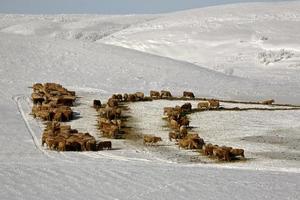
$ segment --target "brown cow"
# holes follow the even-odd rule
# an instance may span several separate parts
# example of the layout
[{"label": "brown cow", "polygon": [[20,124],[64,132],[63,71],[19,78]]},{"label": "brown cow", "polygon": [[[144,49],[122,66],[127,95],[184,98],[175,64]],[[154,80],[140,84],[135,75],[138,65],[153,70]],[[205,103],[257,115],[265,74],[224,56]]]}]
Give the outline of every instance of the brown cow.
[{"label": "brown cow", "polygon": [[44,111],[43,110],[39,111],[39,112],[35,114],[35,116],[41,118],[41,119],[46,121],[50,120],[50,116],[48,111]]},{"label": "brown cow", "polygon": [[144,99],[144,93],[140,92],[136,92],[135,94],[138,101],[140,101]]},{"label": "brown cow", "polygon": [[100,126],[100,128],[102,128],[102,124],[110,124],[111,122],[112,121],[108,119],[103,117],[100,117],[99,121],[98,119],[98,122]]},{"label": "brown cow", "polygon": [[48,145],[46,142],[47,138],[49,137],[50,138],[54,138],[56,135],[53,131],[49,130],[45,130],[42,135],[42,145],[43,147],[45,143]]},{"label": "brown cow", "polygon": [[60,107],[55,111],[58,112],[62,113],[62,117],[61,121],[67,121],[71,120],[73,116],[73,112],[70,107],[66,106],[62,106]]},{"label": "brown cow", "polygon": [[116,94],[118,100],[121,101],[123,100],[123,98],[122,94]]},{"label": "brown cow", "polygon": [[76,97],[71,96],[67,96],[65,95],[57,98],[55,98],[57,99],[53,101],[58,105],[60,105],[73,106],[73,102],[75,101]]},{"label": "brown cow", "polygon": [[49,149],[52,150],[54,149],[55,139],[55,137],[51,136],[52,137],[48,136],[45,141],[46,144]]},{"label": "brown cow", "polygon": [[192,142],[191,150],[192,149],[202,149],[202,148],[205,143],[203,139],[199,137],[200,138],[191,138]]},{"label": "brown cow", "polygon": [[182,138],[186,137],[187,133],[188,135],[187,128],[186,126],[180,126],[179,132],[182,137]]},{"label": "brown cow", "polygon": [[187,149],[191,149],[191,148],[193,144],[191,143],[193,143],[192,140],[188,139],[184,138],[186,139],[179,139],[178,141],[179,149],[182,148]]},{"label": "brown cow", "polygon": [[36,92],[42,91],[44,86],[40,83],[35,83],[32,87],[35,93]]},{"label": "brown cow", "polygon": [[189,140],[190,140],[190,144],[189,148],[192,149],[202,149],[203,145],[205,144],[203,139],[199,137],[200,136],[196,133],[188,133],[184,139]]},{"label": "brown cow", "polygon": [[162,141],[162,138],[160,137],[158,137],[150,135],[145,135],[143,139],[143,143],[144,145],[148,144],[152,145],[160,141]]},{"label": "brown cow", "polygon": [[186,103],[181,106],[181,110],[184,112],[191,112],[192,111],[192,107],[191,103]]},{"label": "brown cow", "polygon": [[63,121],[63,114],[61,112],[57,112],[56,114],[55,112],[53,119],[51,120],[56,121]]},{"label": "brown cow", "polygon": [[163,98],[171,98],[172,96],[170,91],[168,91],[162,90],[161,93],[160,97]]},{"label": "brown cow", "polygon": [[96,140],[92,137],[88,138],[87,139],[87,140],[85,144],[87,152],[88,151],[96,151]]},{"label": "brown cow", "polygon": [[133,102],[137,101],[138,100],[138,96],[137,98],[136,94],[129,94],[128,97],[128,101]]},{"label": "brown cow", "polygon": [[107,106],[106,108],[102,108],[99,110],[100,116],[100,117],[105,118],[110,120],[115,119],[117,119],[121,117],[122,110],[120,108],[112,107],[114,108]]},{"label": "brown cow", "polygon": [[203,154],[207,156],[212,156],[213,154],[213,145],[210,143],[203,145],[202,150],[203,148]]},{"label": "brown cow", "polygon": [[122,123],[122,121],[118,119],[116,120],[111,120],[112,124],[113,124],[117,126],[118,126],[119,129],[121,129]]},{"label": "brown cow", "polygon": [[176,129],[180,128],[180,127],[177,121],[173,119],[172,120],[171,118],[170,123],[171,128]]},{"label": "brown cow", "polygon": [[180,140],[180,133],[178,132],[172,131],[170,132],[169,133],[169,141],[172,141],[172,139],[175,139],[177,142],[179,138]]},{"label": "brown cow", "polygon": [[[67,139],[66,140],[66,148],[69,147],[72,149],[70,150],[76,151],[80,150],[81,151],[86,151],[86,147],[85,145],[86,141],[82,140],[82,135],[84,134],[78,134],[80,133],[72,135]],[[78,148],[78,143],[80,148],[79,150]]]},{"label": "brown cow", "polygon": [[44,95],[42,95],[38,93],[32,93],[32,95],[31,96],[34,104],[43,103],[45,100],[43,96]]},{"label": "brown cow", "polygon": [[220,104],[219,100],[218,100],[210,99],[212,100],[208,100],[210,105],[210,108],[219,108]]},{"label": "brown cow", "polygon": [[244,153],[244,149],[234,149],[234,148],[230,150],[230,155],[233,157],[240,156],[244,158],[245,158]]},{"label": "brown cow", "polygon": [[213,151],[213,155],[217,157],[219,159],[217,160],[231,161],[230,152],[230,148],[228,147],[216,147],[218,148],[214,148]]},{"label": "brown cow", "polygon": [[71,126],[69,125],[61,125],[59,126],[60,130],[60,131],[71,130]]},{"label": "brown cow", "polygon": [[101,123],[100,128],[101,126],[101,130],[103,133],[103,135],[109,137],[114,138],[119,134],[119,130],[120,131],[118,126],[111,123],[107,124],[108,123]]},{"label": "brown cow", "polygon": [[191,98],[195,98],[194,93],[192,92],[184,91],[183,93],[183,97]]},{"label": "brown cow", "polygon": [[101,101],[99,100],[94,100],[93,102],[93,106],[97,111],[101,106]]},{"label": "brown cow", "polygon": [[119,100],[119,99],[117,94],[114,94],[110,97],[113,99]]},{"label": "brown cow", "polygon": [[188,116],[185,116],[180,118],[178,124],[179,122],[180,126],[187,126],[188,127],[190,122],[187,117]]},{"label": "brown cow", "polygon": [[58,139],[57,150],[60,151],[65,151],[66,149],[66,143],[65,139],[60,139],[59,141]]},{"label": "brown cow", "polygon": [[109,136],[113,138],[116,138],[118,135],[120,131],[118,126],[116,125],[112,125],[109,131]]},{"label": "brown cow", "polygon": [[160,92],[151,90],[150,93],[150,97],[155,98],[160,98]]},{"label": "brown cow", "polygon": [[111,107],[117,107],[118,105],[118,100],[117,99],[109,98],[109,99],[107,103],[108,106]]},{"label": "brown cow", "polygon": [[111,141],[100,141],[97,145],[97,150],[101,150],[105,149],[109,150],[112,149],[112,145]]},{"label": "brown cow", "polygon": [[173,107],[164,107],[164,115],[168,115],[175,109]]},{"label": "brown cow", "polygon": [[170,120],[173,119],[177,121],[179,120],[182,114],[182,112],[174,109],[172,110],[168,113],[167,114],[167,115]]},{"label": "brown cow", "polygon": [[129,96],[126,92],[124,95],[123,93],[123,99],[125,102],[128,101]]},{"label": "brown cow", "polygon": [[272,99],[268,100],[266,100],[262,102],[262,104],[267,105],[272,105],[275,101]]},{"label": "brown cow", "polygon": [[191,139],[200,138],[198,134],[198,133],[193,132],[189,132],[186,136],[186,138]]},{"label": "brown cow", "polygon": [[204,155],[209,156],[213,156],[213,149],[219,146],[212,145],[211,143],[208,144],[204,145],[203,147],[203,151]]}]

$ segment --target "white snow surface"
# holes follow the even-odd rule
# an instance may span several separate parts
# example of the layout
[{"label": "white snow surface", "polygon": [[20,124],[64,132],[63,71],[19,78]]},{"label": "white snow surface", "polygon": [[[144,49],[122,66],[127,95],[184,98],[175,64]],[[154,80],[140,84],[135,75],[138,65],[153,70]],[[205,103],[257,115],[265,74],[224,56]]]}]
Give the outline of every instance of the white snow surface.
[{"label": "white snow surface", "polygon": [[[250,159],[249,163],[212,164],[177,162],[152,152],[151,148],[141,148],[125,141],[113,141],[114,151],[52,153],[41,146],[40,141],[43,124],[29,116],[31,107],[29,86],[36,82],[58,82],[69,88],[77,91],[82,97],[81,106],[73,108],[83,117],[71,122],[72,126],[90,132],[98,138],[97,131],[93,125],[96,121],[95,113],[87,104],[94,98],[106,99],[113,93],[169,89],[175,95],[180,95],[183,90],[193,90],[196,96],[215,97],[226,99],[253,100],[253,101],[274,98],[277,102],[300,104],[300,38],[300,2],[286,2],[284,3],[260,3],[219,6],[158,15],[137,15],[115,16],[87,15],[0,15],[0,176],[0,199],[205,199],[298,199],[300,195],[299,188],[300,183],[299,138],[300,131],[299,118],[299,111],[278,111],[270,113],[252,111],[240,113],[221,113],[212,112],[193,114],[191,118],[193,124],[203,137],[211,142],[246,147],[254,161]],[[146,113],[147,104],[139,108]],[[162,122],[152,121],[153,126]]]}]

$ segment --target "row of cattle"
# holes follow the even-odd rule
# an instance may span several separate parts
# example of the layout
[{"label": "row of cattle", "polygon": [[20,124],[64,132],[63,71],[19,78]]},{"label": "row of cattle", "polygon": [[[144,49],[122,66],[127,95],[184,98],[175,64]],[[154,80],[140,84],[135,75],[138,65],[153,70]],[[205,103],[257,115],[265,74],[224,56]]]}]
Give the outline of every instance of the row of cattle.
[{"label": "row of cattle", "polygon": [[[169,140],[175,139],[180,148],[191,149],[201,149],[204,155],[211,157],[215,157],[219,160],[230,161],[240,156],[240,157],[244,158],[244,150],[242,149],[235,148],[223,146],[214,145],[210,144],[205,144],[204,140],[196,133],[188,133],[187,128],[189,125],[189,123],[181,123],[186,120],[186,114],[190,113],[192,109],[192,105],[190,103],[186,103],[181,106],[169,107],[164,107],[164,113],[167,117],[169,125],[172,130],[169,134]],[[204,103],[209,105],[213,108],[219,107],[219,101],[213,100],[209,102],[199,102],[198,107]]]},{"label": "row of cattle", "polygon": [[[156,91],[151,90],[150,92],[150,96],[151,98],[160,99],[166,99],[171,98],[173,97],[170,91],[162,90],[160,91],[162,92]],[[193,92],[185,91],[184,90],[182,98],[183,97],[184,98],[191,98],[191,99],[195,98],[195,96]]]},{"label": "row of cattle", "polygon": [[72,106],[74,102],[76,99],[76,95],[74,91],[70,91],[63,87],[62,85],[54,83],[47,83],[43,84],[39,83],[37,83],[32,86],[33,92],[31,96],[34,104],[43,103],[47,104],[51,102],[57,105],[61,105]]},{"label": "row of cattle", "polygon": [[[150,91],[150,95],[149,97],[145,96],[143,92],[137,92],[133,94],[129,94],[125,93],[124,95],[120,94],[114,94],[112,97],[116,98],[121,101],[127,102],[142,101],[148,101],[160,99],[169,99],[171,100],[176,99],[180,100],[181,99],[195,99],[195,96],[193,92],[187,91],[183,91],[182,95],[183,96],[179,98],[173,96],[170,91],[164,90],[158,91],[152,90]],[[220,104],[219,100],[213,99],[207,99],[209,100],[199,102],[198,107],[198,109],[210,109],[219,108]],[[269,99],[257,103],[267,105],[271,105],[275,102],[274,99]]]},{"label": "row of cattle", "polygon": [[181,106],[169,107],[165,107],[164,110],[164,114],[167,118],[167,119],[169,126],[172,130],[169,134],[169,139],[171,142],[174,138],[175,139],[179,147],[179,148],[190,149],[202,149],[203,145],[205,144],[204,141],[197,133],[193,132],[188,132],[189,124],[190,122],[187,116],[192,110],[192,106],[191,103],[186,103]]},{"label": "row of cattle", "polygon": [[[198,134],[193,132],[188,132],[189,122],[190,124],[188,117],[187,119],[187,114],[191,112],[192,108],[192,106],[190,103],[186,103],[181,106],[171,107],[165,107],[164,110],[164,115],[167,116],[167,119],[169,126],[172,130],[169,134],[169,139],[170,141],[175,140],[179,146],[179,148],[190,149],[200,149],[202,148],[204,144],[204,139],[200,138]],[[157,137],[152,135],[145,135],[143,139],[144,144],[150,144],[152,145],[157,142],[162,141],[161,137]]]},{"label": "row of cattle", "polygon": [[[150,96],[144,96],[146,95],[142,92],[138,92],[129,94],[128,93],[120,94],[113,94],[109,99],[107,103],[110,107],[112,107],[116,106],[116,102],[127,102],[146,101],[150,101],[160,99],[171,99],[174,97],[173,96],[170,91],[165,90],[157,91],[151,90],[150,92]],[[187,98],[191,99],[195,98],[195,95],[193,93],[193,92],[184,91],[183,94],[182,98]],[[94,100],[94,104],[95,108],[99,108],[101,107],[101,103],[100,100]]]},{"label": "row of cattle", "polygon": [[46,145],[50,150],[63,151],[93,151],[105,149],[111,149],[111,141],[106,141],[96,142],[95,138],[88,133],[81,133],[77,130],[72,128],[68,125],[63,125],[58,122],[73,120],[73,112],[70,106],[74,106],[73,105],[76,99],[76,95],[74,91],[70,91],[63,87],[62,85],[54,83],[47,83],[43,84],[37,83],[32,86],[33,92],[31,96],[33,103],[32,111],[32,115],[41,119],[47,121],[46,126],[43,132],[42,137],[42,146]]},{"label": "row of cattle", "polygon": [[244,153],[244,149],[235,148],[224,146],[212,145],[210,142],[209,144],[205,144],[203,147],[203,154],[210,157],[215,157],[219,159],[220,160],[226,161],[230,161],[236,158],[236,157],[240,157],[245,158]]},{"label": "row of cattle", "polygon": [[68,106],[59,106],[51,104],[36,104],[38,105],[33,105],[32,110],[32,112],[31,112],[34,118],[39,118],[45,121],[58,121],[62,122],[71,120],[73,117],[73,113],[72,109]]},{"label": "row of cattle", "polygon": [[73,116],[73,112],[71,108],[70,108],[74,103],[76,99],[76,95],[74,91],[70,91],[63,87],[59,84],[53,83],[47,83],[43,84],[37,83],[32,86],[33,92],[31,96],[33,102],[32,113],[33,117],[37,117],[45,121],[67,121],[71,120]]},{"label": "row of cattle", "polygon": [[111,145],[112,146],[110,141],[102,141],[97,143],[95,138],[88,133],[82,133],[78,132],[78,130],[70,128],[72,127],[68,125],[61,125],[60,123],[56,122],[48,122],[44,131],[42,135],[42,146],[47,145],[47,146],[50,150],[63,151],[93,151],[107,149],[111,149]]},{"label": "row of cattle", "polygon": [[98,126],[102,133],[102,136],[110,138],[122,138],[125,132],[121,130],[122,126],[122,108],[120,107],[120,103],[122,96],[113,95],[111,98],[109,98],[106,104],[102,104],[100,100],[94,100],[93,102],[93,106],[96,110],[98,113],[99,117],[97,122]]}]

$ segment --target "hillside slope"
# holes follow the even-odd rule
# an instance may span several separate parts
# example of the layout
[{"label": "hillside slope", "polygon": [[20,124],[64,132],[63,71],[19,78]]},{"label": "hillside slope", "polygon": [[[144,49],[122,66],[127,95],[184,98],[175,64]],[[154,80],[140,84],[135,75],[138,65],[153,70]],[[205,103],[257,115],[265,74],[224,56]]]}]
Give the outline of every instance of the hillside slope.
[{"label": "hillside slope", "polygon": [[230,75],[252,79],[258,79],[271,84],[277,84],[279,83],[292,86],[299,85],[299,80],[298,76],[300,67],[300,41],[299,37],[300,31],[299,25],[300,21],[300,2],[285,2],[283,3],[259,3],[237,4],[204,8],[167,14],[147,22],[137,24],[102,39],[99,42],[116,45],[149,53],[185,61]]}]

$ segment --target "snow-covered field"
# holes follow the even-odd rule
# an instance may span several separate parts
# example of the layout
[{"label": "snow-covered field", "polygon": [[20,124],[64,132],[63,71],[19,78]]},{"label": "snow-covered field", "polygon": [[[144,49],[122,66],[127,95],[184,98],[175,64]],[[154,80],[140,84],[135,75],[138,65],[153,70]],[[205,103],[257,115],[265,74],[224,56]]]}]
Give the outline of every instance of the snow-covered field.
[{"label": "snow-covered field", "polygon": [[[197,9],[160,15],[138,15],[116,16],[86,15],[0,15],[0,183],[0,199],[205,199],[298,199],[300,195],[299,189],[300,181],[299,139],[300,135],[299,111],[204,112],[191,115],[192,124],[204,139],[210,142],[243,147],[249,152],[249,160],[242,163],[219,164],[196,162],[177,162],[175,157],[168,159],[154,148],[135,145],[129,141],[113,141],[114,150],[95,152],[51,152],[40,146],[41,123],[30,117],[30,86],[35,82],[58,82],[69,88],[77,91],[81,97],[79,106],[73,109],[81,114],[79,118],[71,122],[72,126],[89,132],[98,137],[96,127],[96,113],[89,106],[90,100],[97,97],[104,101],[113,93],[169,89],[176,95],[180,95],[183,90],[192,90],[198,96],[254,101],[273,98],[278,102],[300,104],[300,39],[300,2],[295,2],[275,3],[238,4]],[[156,117],[163,104],[133,104],[130,111],[139,119],[147,115],[151,120],[148,124],[135,122],[137,127],[162,125],[164,121]],[[179,154],[194,155],[194,151]],[[164,142],[168,145],[172,144],[164,138]],[[172,105],[180,102],[165,102]],[[162,134],[164,127],[156,133]]]}]

